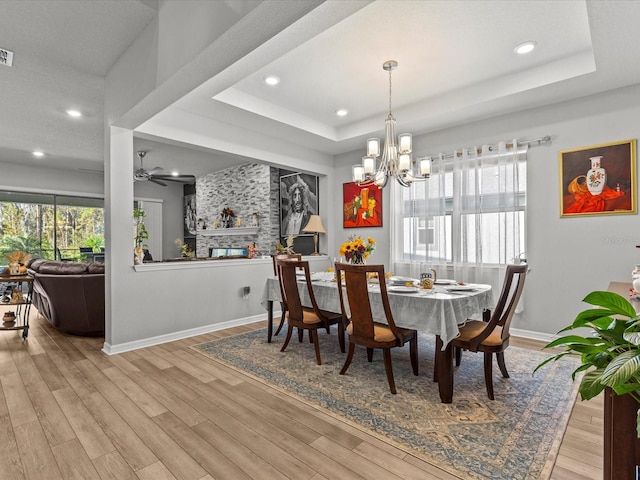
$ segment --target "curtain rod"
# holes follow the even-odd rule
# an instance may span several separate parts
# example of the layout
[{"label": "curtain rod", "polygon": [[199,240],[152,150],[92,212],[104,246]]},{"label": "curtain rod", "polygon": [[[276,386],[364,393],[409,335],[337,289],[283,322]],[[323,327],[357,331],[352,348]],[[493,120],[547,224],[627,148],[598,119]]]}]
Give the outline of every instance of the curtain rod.
[{"label": "curtain rod", "polygon": [[[465,148],[466,149],[457,150],[451,154],[442,154],[427,156],[420,158],[443,159],[447,159],[462,156],[464,151],[471,152],[475,150],[477,154],[482,154],[482,148],[475,147]],[[526,145],[527,147],[531,147],[549,143],[551,143],[551,135],[547,135],[536,139],[529,140],[525,140],[516,143],[519,145]],[[495,151],[499,148],[498,144],[488,145],[488,151]],[[506,147],[513,148],[515,143],[510,142],[505,144]]]}]

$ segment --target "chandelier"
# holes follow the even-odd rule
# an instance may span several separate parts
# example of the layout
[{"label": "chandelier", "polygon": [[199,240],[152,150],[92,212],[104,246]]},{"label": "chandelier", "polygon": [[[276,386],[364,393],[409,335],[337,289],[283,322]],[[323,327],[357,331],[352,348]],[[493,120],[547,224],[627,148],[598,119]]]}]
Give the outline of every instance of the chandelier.
[{"label": "chandelier", "polygon": [[[378,185],[381,189],[386,185],[389,177],[394,177],[402,187],[408,187],[416,180],[424,180],[430,176],[431,158],[423,158],[419,160],[416,172],[416,163],[412,158],[412,135],[407,133],[399,134],[396,142],[395,127],[396,120],[392,113],[392,72],[398,65],[397,61],[390,60],[383,63],[383,69],[389,73],[389,112],[385,122],[385,136],[383,148],[380,148],[380,140],[376,138],[367,139],[367,155],[363,157],[361,165],[354,165],[352,169],[353,181],[360,185]],[[380,165],[376,168],[377,158],[382,154]]]}]

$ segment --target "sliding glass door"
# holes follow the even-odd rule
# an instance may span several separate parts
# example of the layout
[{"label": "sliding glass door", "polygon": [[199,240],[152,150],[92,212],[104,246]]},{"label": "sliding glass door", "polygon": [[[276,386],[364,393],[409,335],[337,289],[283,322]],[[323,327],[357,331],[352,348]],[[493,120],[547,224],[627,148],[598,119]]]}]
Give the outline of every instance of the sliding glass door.
[{"label": "sliding glass door", "polygon": [[4,264],[4,254],[17,250],[25,251],[35,257],[54,259],[83,260],[79,247],[91,247],[94,252],[99,252],[104,245],[104,203],[102,199],[46,194],[0,191],[0,264]]}]

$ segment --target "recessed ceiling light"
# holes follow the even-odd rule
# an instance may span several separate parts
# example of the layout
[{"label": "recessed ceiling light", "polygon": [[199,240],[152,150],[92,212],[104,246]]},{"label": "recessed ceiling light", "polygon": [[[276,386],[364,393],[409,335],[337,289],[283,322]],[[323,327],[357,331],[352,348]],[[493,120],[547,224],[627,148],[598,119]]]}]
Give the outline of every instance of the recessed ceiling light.
[{"label": "recessed ceiling light", "polygon": [[43,157],[44,155],[45,154],[41,151],[33,151],[32,154],[36,157]]},{"label": "recessed ceiling light", "polygon": [[340,117],[344,117],[344,116],[348,115],[349,111],[346,109],[339,109],[335,111],[336,115]]},{"label": "recessed ceiling light", "polygon": [[174,170],[174,171],[171,172],[171,175],[175,177],[179,176],[179,172]]},{"label": "recessed ceiling light", "polygon": [[533,41],[528,41],[522,43],[518,45],[514,48],[514,52],[520,55],[523,55],[529,53],[535,49],[537,45],[537,42]]},{"label": "recessed ceiling light", "polygon": [[273,86],[278,85],[280,82],[280,78],[274,75],[269,75],[264,78],[264,82],[268,85]]},{"label": "recessed ceiling light", "polygon": [[80,111],[72,109],[70,109],[66,110],[66,112],[69,116],[76,117],[81,117],[82,115],[82,113]]}]

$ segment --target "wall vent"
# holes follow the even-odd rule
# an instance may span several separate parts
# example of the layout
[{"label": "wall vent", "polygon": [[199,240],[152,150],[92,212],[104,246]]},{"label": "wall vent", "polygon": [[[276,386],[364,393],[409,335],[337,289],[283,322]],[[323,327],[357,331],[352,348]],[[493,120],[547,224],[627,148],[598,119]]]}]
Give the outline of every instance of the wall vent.
[{"label": "wall vent", "polygon": [[13,52],[0,48],[0,65],[3,65],[11,67],[12,66],[13,56]]}]

